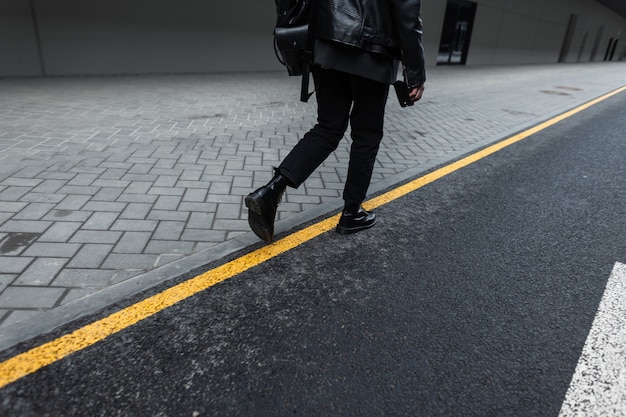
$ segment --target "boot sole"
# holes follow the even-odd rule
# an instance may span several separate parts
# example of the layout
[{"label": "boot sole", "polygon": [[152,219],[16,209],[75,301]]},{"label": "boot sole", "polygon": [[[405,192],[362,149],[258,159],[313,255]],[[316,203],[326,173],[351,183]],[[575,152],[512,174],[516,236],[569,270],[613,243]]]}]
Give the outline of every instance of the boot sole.
[{"label": "boot sole", "polygon": [[336,228],[336,232],[341,235],[348,235],[356,233],[365,230],[372,228],[376,223],[377,221],[376,219],[370,224],[361,226],[351,227],[342,226],[338,225]]},{"label": "boot sole", "polygon": [[248,209],[248,222],[251,229],[259,238],[268,243],[273,242],[273,231],[263,219],[263,202],[255,199],[253,195],[248,195],[245,199],[245,204]]}]

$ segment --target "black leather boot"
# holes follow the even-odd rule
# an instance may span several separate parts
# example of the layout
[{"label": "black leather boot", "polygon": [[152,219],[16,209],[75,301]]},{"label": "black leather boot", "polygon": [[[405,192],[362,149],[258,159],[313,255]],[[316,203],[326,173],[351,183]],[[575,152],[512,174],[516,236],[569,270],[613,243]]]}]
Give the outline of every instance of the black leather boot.
[{"label": "black leather boot", "polygon": [[336,228],[336,232],[343,235],[347,235],[371,228],[376,224],[376,214],[368,212],[359,206],[359,208],[355,211],[347,211],[344,209],[338,224]]},{"label": "black leather boot", "polygon": [[245,199],[245,204],[248,209],[248,222],[253,232],[261,239],[270,244],[273,240],[275,215],[283,193],[289,181],[277,171],[275,175],[269,183],[249,194]]}]

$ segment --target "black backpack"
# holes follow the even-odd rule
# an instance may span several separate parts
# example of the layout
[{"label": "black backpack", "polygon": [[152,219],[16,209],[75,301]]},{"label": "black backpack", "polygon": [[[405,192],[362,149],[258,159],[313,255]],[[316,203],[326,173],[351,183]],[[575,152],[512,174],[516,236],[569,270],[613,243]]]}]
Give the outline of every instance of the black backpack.
[{"label": "black backpack", "polygon": [[313,0],[276,0],[277,21],[274,31],[274,47],[277,58],[287,69],[289,76],[302,76],[301,101],[307,102],[312,94],[308,92],[309,75],[312,62],[313,38],[310,24],[313,11]]}]

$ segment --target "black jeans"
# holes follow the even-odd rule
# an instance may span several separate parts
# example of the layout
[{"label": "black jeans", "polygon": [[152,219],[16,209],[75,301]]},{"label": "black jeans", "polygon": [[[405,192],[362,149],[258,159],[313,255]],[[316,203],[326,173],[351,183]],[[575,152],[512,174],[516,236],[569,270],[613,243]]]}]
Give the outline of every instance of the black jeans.
[{"label": "black jeans", "polygon": [[316,67],[313,71],[318,108],[318,116],[317,123],[296,145],[283,161],[277,170],[288,179],[294,188],[298,188],[312,173],[338,146],[350,122],[352,141],[348,172],[343,194],[344,203],[352,206],[361,204],[365,199],[370,182],[379,146],[383,136],[384,112],[389,90],[389,85],[338,71]]}]

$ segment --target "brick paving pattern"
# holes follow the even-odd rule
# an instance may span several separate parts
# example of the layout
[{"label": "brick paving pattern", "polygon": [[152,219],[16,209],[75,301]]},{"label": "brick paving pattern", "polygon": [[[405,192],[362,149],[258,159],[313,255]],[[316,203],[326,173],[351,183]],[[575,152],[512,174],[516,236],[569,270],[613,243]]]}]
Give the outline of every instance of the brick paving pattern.
[{"label": "brick paving pattern", "polygon": [[[139,281],[144,274],[158,275],[164,265],[173,266],[194,254],[209,258],[215,248],[230,242],[230,251],[257,243],[248,228],[243,196],[270,179],[273,169],[315,120],[315,105],[297,102],[299,81],[280,72],[260,73],[94,77],[26,78],[0,79],[0,281],[0,340],[4,328],[16,331],[62,306],[91,297],[130,280]],[[372,189],[383,180],[392,181],[400,175],[454,157],[592,99],[626,84],[626,63],[612,63],[495,67],[430,67],[425,97],[415,108],[401,109],[392,95],[387,106],[386,131],[374,173]],[[329,202],[340,208],[350,142],[348,133],[342,144],[299,190],[288,189],[278,214],[278,232],[289,220]],[[170,278],[166,269],[160,279]]]}]

